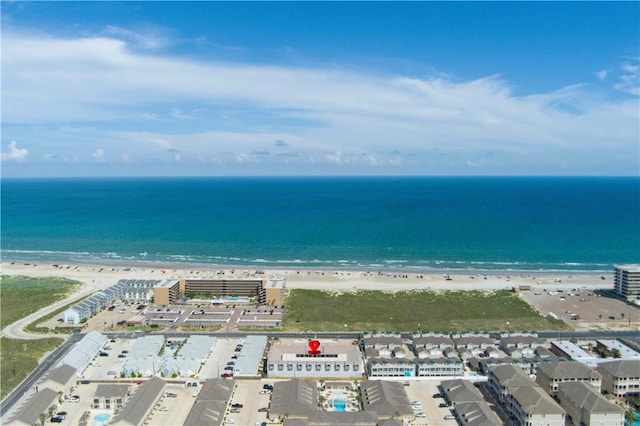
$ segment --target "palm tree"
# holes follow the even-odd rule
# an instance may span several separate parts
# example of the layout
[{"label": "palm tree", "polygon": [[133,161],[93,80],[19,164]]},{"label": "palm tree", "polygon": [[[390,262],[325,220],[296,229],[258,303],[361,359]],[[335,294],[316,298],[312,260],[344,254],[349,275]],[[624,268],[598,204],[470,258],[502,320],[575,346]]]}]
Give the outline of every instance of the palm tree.
[{"label": "palm tree", "polygon": [[58,402],[61,403],[63,402],[62,397],[63,397],[63,393],[62,391],[58,391],[57,394]]}]

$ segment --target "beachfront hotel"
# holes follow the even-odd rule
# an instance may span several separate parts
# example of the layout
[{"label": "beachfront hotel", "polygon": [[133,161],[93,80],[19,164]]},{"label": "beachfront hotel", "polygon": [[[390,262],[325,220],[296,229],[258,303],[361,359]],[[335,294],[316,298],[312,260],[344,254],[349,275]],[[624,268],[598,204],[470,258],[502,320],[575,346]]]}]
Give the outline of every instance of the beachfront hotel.
[{"label": "beachfront hotel", "polygon": [[633,303],[640,304],[640,264],[635,264],[631,265],[615,265],[614,284],[614,289],[617,294],[628,301]]},{"label": "beachfront hotel", "polygon": [[259,303],[274,306],[283,305],[284,299],[285,278],[273,278],[265,279],[186,279],[160,283],[153,288],[155,305],[168,305],[175,304],[182,296],[191,297],[208,296],[223,300],[232,300],[236,298],[256,298]]}]

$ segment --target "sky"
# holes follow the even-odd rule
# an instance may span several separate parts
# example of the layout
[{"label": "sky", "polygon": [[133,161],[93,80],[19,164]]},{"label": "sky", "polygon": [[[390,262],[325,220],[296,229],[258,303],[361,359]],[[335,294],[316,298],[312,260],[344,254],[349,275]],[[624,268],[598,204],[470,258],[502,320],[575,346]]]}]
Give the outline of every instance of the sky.
[{"label": "sky", "polygon": [[1,2],[2,45],[1,177],[26,177],[424,175],[640,176],[640,2],[125,2]]}]

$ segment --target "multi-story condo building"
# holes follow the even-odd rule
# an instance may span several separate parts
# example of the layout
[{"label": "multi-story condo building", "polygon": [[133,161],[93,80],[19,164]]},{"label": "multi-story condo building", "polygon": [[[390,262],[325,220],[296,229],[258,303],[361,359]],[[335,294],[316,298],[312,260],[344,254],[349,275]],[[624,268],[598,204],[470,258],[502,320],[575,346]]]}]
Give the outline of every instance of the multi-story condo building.
[{"label": "multi-story condo building", "polygon": [[536,382],[548,393],[552,396],[555,396],[558,390],[558,384],[565,382],[583,382],[589,384],[599,391],[601,390],[602,383],[600,374],[578,361],[560,361],[553,363],[544,363],[537,368],[536,377]]},{"label": "multi-story condo building", "polygon": [[594,387],[589,385],[584,382],[564,382],[559,384],[557,396],[561,406],[571,418],[573,424],[589,426],[624,426],[624,410],[613,403],[597,391]]},{"label": "multi-story condo building", "polygon": [[617,397],[622,397],[626,395],[639,395],[640,391],[640,360],[621,360],[617,361],[613,361],[600,363],[598,370],[602,377],[602,388],[603,392],[608,393]]},{"label": "multi-story condo building", "polygon": [[620,296],[631,302],[640,304],[640,264],[635,264],[631,265],[615,265],[614,284],[614,291]]}]

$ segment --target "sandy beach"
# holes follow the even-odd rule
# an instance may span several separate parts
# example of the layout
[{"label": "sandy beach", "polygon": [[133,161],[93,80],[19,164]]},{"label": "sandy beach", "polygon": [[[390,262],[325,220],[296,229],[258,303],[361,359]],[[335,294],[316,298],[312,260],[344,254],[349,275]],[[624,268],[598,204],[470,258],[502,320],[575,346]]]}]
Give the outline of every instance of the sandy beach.
[{"label": "sandy beach", "polygon": [[59,265],[2,261],[1,273],[7,275],[21,275],[35,277],[62,277],[86,283],[84,290],[97,291],[112,285],[121,279],[241,278],[285,277],[286,287],[292,289],[347,290],[382,290],[386,291],[427,289],[436,290],[494,290],[524,286],[535,288],[554,288],[569,289],[577,287],[585,287],[589,289],[612,288],[612,273],[574,271],[534,272],[512,271],[468,271],[456,270],[434,273],[386,271],[375,272],[344,270],[280,269],[265,269],[261,270],[241,268],[237,269],[217,267],[191,267],[163,268],[147,265],[142,266],[70,264]]}]

